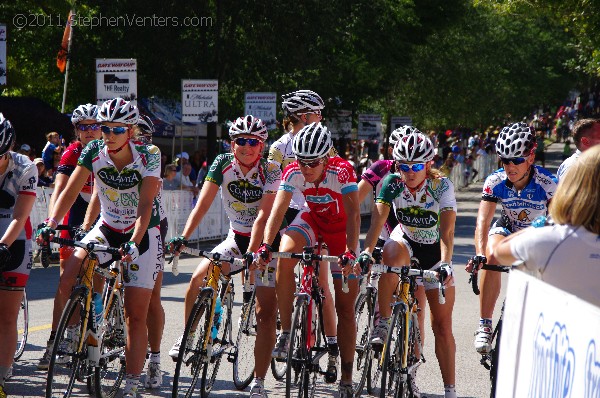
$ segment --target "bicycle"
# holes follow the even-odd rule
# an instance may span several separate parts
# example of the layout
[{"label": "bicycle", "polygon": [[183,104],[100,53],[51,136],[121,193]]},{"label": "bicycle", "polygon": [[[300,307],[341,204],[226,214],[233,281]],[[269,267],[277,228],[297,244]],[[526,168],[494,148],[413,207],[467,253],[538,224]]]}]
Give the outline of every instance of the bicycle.
[{"label": "bicycle", "polygon": [[[377,272],[381,273],[388,272],[397,274],[400,278],[399,287],[394,300],[389,332],[382,350],[383,354],[377,363],[376,373],[380,371],[380,398],[388,397],[405,398],[414,397],[411,388],[411,376],[421,364],[425,362],[421,340],[421,332],[419,327],[418,318],[419,304],[414,294],[416,289],[416,277],[421,277],[425,280],[438,282],[440,304],[445,304],[445,289],[443,284],[445,279],[449,274],[449,270],[446,266],[441,267],[439,272],[434,270],[424,270],[418,267],[417,259],[411,259],[411,266],[393,267],[381,264],[374,264],[371,268],[371,272]],[[370,365],[372,369],[373,360]]]},{"label": "bicycle", "polygon": [[24,288],[23,293],[23,297],[20,304],[20,308],[17,321],[17,347],[14,356],[14,362],[20,359],[24,352],[28,336],[29,313],[28,310],[28,301],[26,291]]},{"label": "bicycle", "polygon": [[[208,258],[211,262],[205,287],[200,289],[186,323],[174,374],[172,396],[176,397],[180,396],[179,391],[182,390],[182,396],[189,397],[193,395],[199,376],[200,370],[202,370],[200,389],[201,397],[205,398],[209,395],[215,381],[223,354],[234,346],[232,340],[232,313],[234,294],[234,285],[231,279],[232,274],[226,276],[221,273],[221,263],[226,262],[240,266],[244,266],[244,260],[206,251],[187,248],[183,251],[193,255]],[[218,299],[221,301],[222,312],[218,320],[215,314]],[[172,260],[177,262],[177,255]],[[215,325],[216,333],[212,330]]]},{"label": "bicycle", "polygon": [[[86,382],[88,390],[98,397],[114,397],[123,379],[125,369],[124,362],[124,354],[126,338],[125,322],[123,309],[122,280],[129,281],[128,268],[118,261],[121,257],[119,249],[93,243],[89,243],[54,237],[51,242],[82,248],[87,252],[87,261],[82,262],[83,272],[80,272],[72,292],[65,306],[59,322],[49,364],[46,388],[46,397],[67,397],[71,395],[76,381]],[[93,276],[96,272],[108,280],[116,280],[104,288],[104,307],[102,326],[97,325],[97,316],[93,298]],[[101,268],[96,252],[110,253],[116,261],[109,270]],[[116,372],[109,371],[114,365]]]},{"label": "bicycle", "polygon": [[[327,372],[321,370],[319,362],[324,355],[329,353],[326,342],[323,320],[322,309],[324,296],[323,291],[318,282],[320,262],[337,262],[340,257],[315,254],[313,246],[305,246],[302,253],[273,252],[271,257],[276,258],[299,259],[302,267],[302,273],[299,290],[296,294],[290,334],[290,346],[287,359],[286,382],[286,398],[290,397],[295,386],[298,390],[297,397],[315,397],[317,375],[322,375],[326,377],[331,375]],[[342,290],[348,293],[348,277],[343,277]]]},{"label": "bicycle", "polygon": [[[481,354],[480,364],[487,370],[490,372],[490,376],[491,388],[490,397],[495,398],[496,394],[496,382],[498,367],[498,361],[500,346],[502,325],[503,321],[504,307],[505,302],[503,302],[499,318],[493,330],[490,345],[492,345],[490,352]],[[471,284],[473,292],[477,295],[479,295],[480,291],[478,287],[478,269],[479,262],[475,262],[471,271],[469,281]],[[509,272],[512,267],[508,266],[488,265],[483,260],[481,269],[490,271],[501,272]]]}]

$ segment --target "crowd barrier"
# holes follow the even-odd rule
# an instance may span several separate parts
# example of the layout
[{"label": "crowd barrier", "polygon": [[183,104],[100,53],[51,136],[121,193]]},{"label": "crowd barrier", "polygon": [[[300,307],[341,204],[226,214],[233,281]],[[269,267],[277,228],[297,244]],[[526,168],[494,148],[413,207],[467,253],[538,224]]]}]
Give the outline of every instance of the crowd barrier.
[{"label": "crowd barrier", "polygon": [[[496,154],[487,154],[479,156],[473,163],[471,167],[468,169],[464,162],[456,163],[453,168],[449,177],[456,189],[463,188],[468,185],[467,182],[471,183],[479,181],[484,181],[486,177],[494,171],[498,169],[498,158]],[[477,176],[473,180],[473,170],[477,170],[478,172]]]},{"label": "crowd barrier", "polygon": [[[169,225],[168,231],[166,236],[167,240],[180,234],[183,230],[186,222],[195,204],[195,200],[192,192],[186,191],[163,191],[162,196],[162,203],[166,213]],[[218,196],[213,202],[199,226],[190,237],[189,241],[207,241],[221,239],[227,235],[229,228],[229,221],[223,207],[219,192]],[[53,190],[49,188],[38,187],[37,192],[37,196],[34,207],[30,216],[31,223],[34,228],[42,222],[48,217],[48,204]],[[371,213],[373,198],[369,195],[366,200],[360,205],[360,211],[362,215]]]}]

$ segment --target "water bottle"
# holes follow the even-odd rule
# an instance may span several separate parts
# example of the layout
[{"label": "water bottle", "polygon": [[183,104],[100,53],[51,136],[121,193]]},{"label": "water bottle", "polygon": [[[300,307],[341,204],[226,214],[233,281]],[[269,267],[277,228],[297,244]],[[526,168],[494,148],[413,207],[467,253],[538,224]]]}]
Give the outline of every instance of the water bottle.
[{"label": "water bottle", "polygon": [[97,327],[101,324],[103,317],[103,307],[102,296],[94,291],[92,297],[94,308],[94,312],[96,324]]},{"label": "water bottle", "polygon": [[221,320],[222,310],[222,305],[220,297],[217,297],[215,309],[215,312],[213,324],[211,331],[211,337],[214,341],[217,337],[217,335]]}]

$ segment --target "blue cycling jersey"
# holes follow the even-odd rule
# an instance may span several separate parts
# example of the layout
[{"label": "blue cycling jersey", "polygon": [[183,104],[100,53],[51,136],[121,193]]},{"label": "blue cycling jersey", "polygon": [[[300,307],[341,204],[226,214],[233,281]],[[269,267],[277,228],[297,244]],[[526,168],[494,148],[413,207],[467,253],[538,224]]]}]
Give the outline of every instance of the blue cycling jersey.
[{"label": "blue cycling jersey", "polygon": [[532,221],[539,216],[543,216],[547,215],[548,205],[556,190],[557,184],[557,179],[547,170],[539,166],[533,166],[527,185],[521,191],[517,191],[507,177],[505,170],[502,168],[494,172],[487,177],[483,187],[482,201],[483,200],[502,204],[502,218],[505,224],[507,222],[511,225],[503,225],[513,232],[523,229],[531,225]]}]

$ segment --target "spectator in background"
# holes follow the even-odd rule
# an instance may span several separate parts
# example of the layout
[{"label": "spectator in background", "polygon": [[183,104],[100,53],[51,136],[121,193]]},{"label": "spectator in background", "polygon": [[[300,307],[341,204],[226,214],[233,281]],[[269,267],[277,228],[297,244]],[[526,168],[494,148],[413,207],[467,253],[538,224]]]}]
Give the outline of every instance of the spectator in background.
[{"label": "spectator in background", "polygon": [[536,162],[539,161],[542,163],[542,167],[546,168],[545,167],[545,145],[544,138],[545,136],[543,131],[537,131],[536,134],[536,139],[535,160]]},{"label": "spectator in background", "polygon": [[571,165],[579,158],[584,151],[600,143],[600,119],[581,119],[573,126],[573,139],[577,149],[574,154],[565,160],[560,166],[557,173],[557,178],[560,180]]},{"label": "spectator in background", "polygon": [[42,158],[37,158],[32,162],[36,165],[38,172],[38,181],[37,186],[44,187],[52,187],[54,182],[53,180],[46,175],[45,169],[44,162]]},{"label": "spectator in background", "polygon": [[[186,152],[182,152],[176,156],[176,158],[177,172],[181,172],[184,165],[190,163],[189,158],[189,154]],[[196,171],[192,168],[190,174],[190,178],[192,181],[196,181],[197,175]]]},{"label": "spectator in background", "polygon": [[207,163],[208,162],[204,161],[201,166],[201,167],[198,172],[197,185],[197,186],[199,190],[201,189],[204,182],[204,180],[207,174]]},{"label": "spectator in background", "polygon": [[195,185],[196,181],[191,179],[192,167],[190,163],[183,164],[181,172],[177,173],[176,177],[181,183],[181,189],[195,191]]},{"label": "spectator in background", "polygon": [[31,157],[31,147],[27,144],[22,144],[19,150],[18,151],[19,154],[22,154],[28,157]]},{"label": "spectator in background", "polygon": [[567,139],[563,148],[562,159],[564,161],[569,157],[571,156],[572,152],[572,150],[570,144],[571,143],[569,139]]},{"label": "spectator in background", "polygon": [[177,167],[173,164],[169,164],[165,166],[163,182],[163,190],[179,190],[181,185],[181,181],[177,177]]},{"label": "spectator in background", "polygon": [[446,177],[450,177],[455,162],[453,153],[448,153],[448,154],[444,162],[440,168],[440,172],[442,172]]},{"label": "spectator in background", "polygon": [[199,172],[201,168],[204,161],[204,160],[200,152],[201,151],[195,151],[190,162],[194,170],[197,174]]},{"label": "spectator in background", "polygon": [[48,173],[53,173],[54,169],[54,155],[55,153],[59,154],[59,161],[61,152],[62,154],[63,147],[60,136],[57,132],[51,132],[46,135],[47,142],[42,152],[42,158],[44,162],[44,165]]}]

